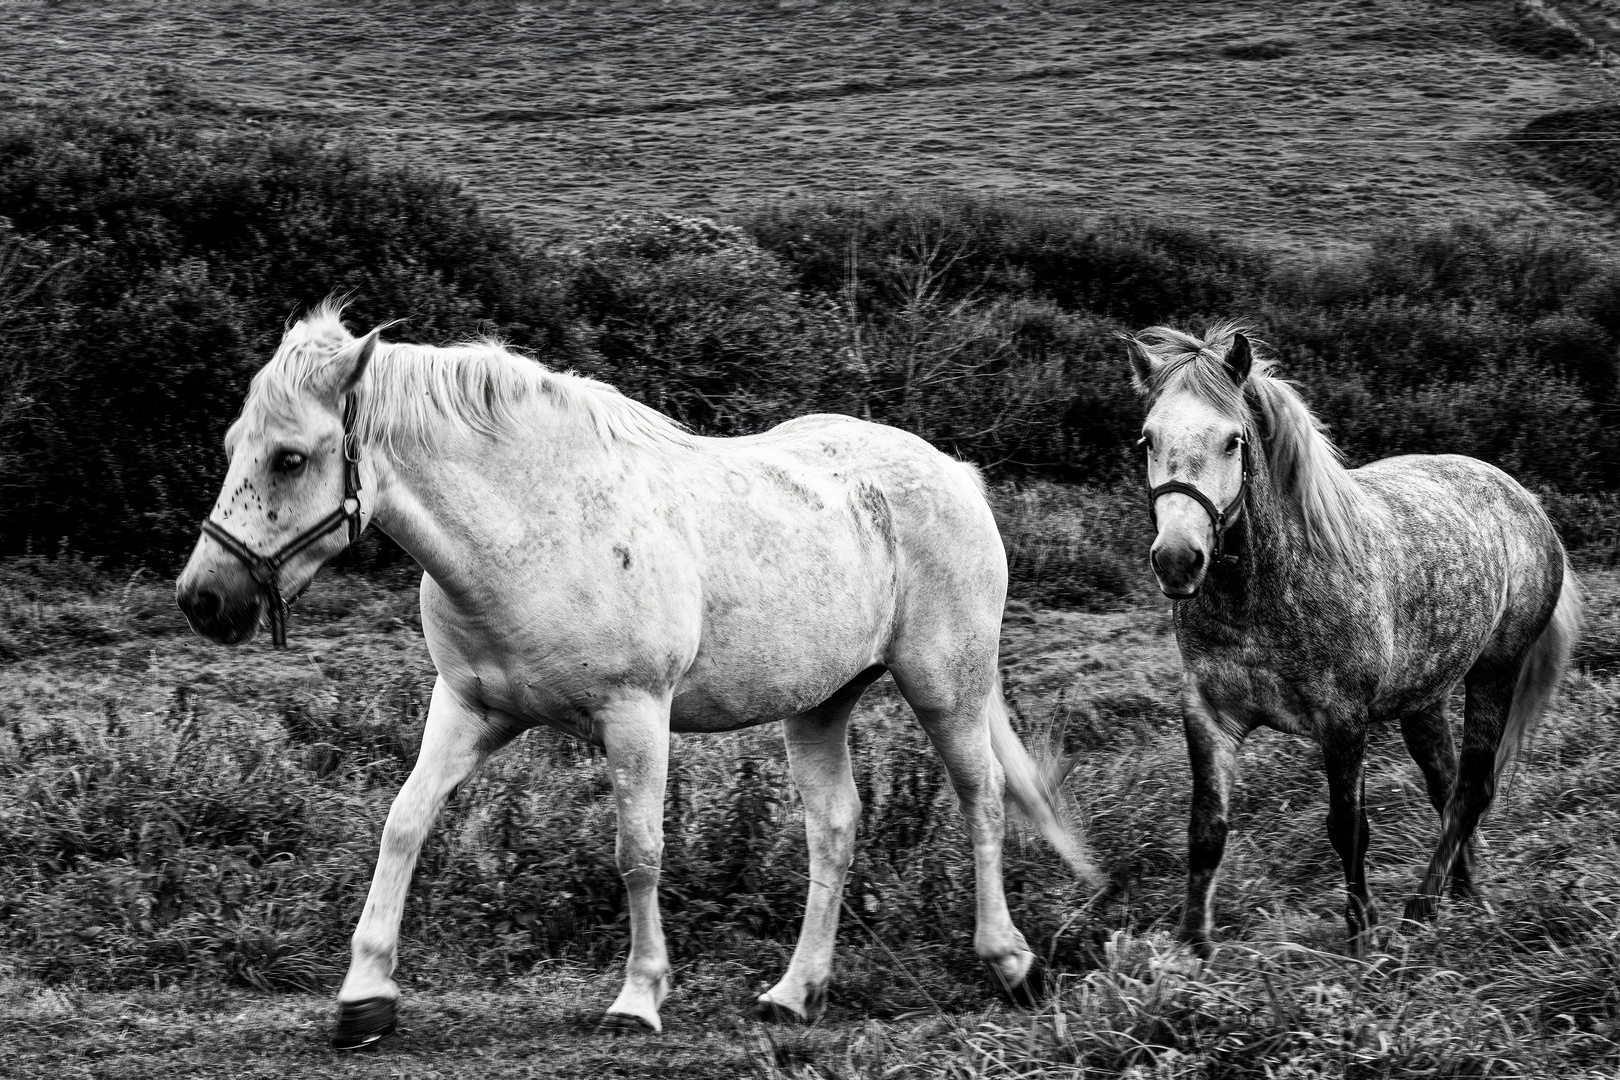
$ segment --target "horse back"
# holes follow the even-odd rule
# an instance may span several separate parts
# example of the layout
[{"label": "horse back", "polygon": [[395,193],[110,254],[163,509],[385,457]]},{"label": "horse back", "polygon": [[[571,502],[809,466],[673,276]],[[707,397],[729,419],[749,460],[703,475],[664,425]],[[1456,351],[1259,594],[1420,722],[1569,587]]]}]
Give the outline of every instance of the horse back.
[{"label": "horse back", "polygon": [[1371,503],[1367,593],[1379,609],[1390,656],[1373,711],[1398,714],[1423,705],[1464,676],[1479,662],[1516,664],[1544,630],[1555,608],[1563,583],[1565,555],[1558,533],[1535,496],[1502,470],[1477,459],[1455,455],[1409,455],[1376,462],[1350,473]]}]

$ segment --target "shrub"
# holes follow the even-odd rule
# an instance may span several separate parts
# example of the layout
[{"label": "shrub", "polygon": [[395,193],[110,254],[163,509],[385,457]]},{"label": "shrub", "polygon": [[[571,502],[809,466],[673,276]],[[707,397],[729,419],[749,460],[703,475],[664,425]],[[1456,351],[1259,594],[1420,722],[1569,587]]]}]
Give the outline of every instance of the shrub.
[{"label": "shrub", "polygon": [[0,128],[0,212],[28,241],[34,265],[57,260],[53,289],[29,311],[30,405],[0,431],[11,465],[0,478],[0,550],[15,552],[70,536],[79,551],[162,562],[185,550],[224,473],[218,438],[235,414],[251,373],[269,357],[287,316],[335,291],[354,293],[353,318],[360,323],[407,317],[405,334],[433,339],[491,329],[547,355],[572,356],[550,264],[489,218],[451,183],[408,171],[376,168],[351,151],[326,149],[316,141],[205,134],[180,121],[114,119],[84,112],[63,112],[40,119],[13,119]]},{"label": "shrub", "polygon": [[718,435],[743,435],[808,411],[859,411],[862,395],[862,375],[847,352],[832,301],[799,293],[776,257],[762,250],[737,228],[673,214],[641,214],[614,218],[579,246],[571,266],[569,310],[584,326],[583,338],[596,353],[586,365],[625,392],[699,430]]}]

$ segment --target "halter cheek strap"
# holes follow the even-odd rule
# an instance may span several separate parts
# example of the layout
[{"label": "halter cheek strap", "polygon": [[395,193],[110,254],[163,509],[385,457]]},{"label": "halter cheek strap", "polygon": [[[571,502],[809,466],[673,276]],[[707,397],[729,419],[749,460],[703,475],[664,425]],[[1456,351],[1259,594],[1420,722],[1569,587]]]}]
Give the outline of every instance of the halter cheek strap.
[{"label": "halter cheek strap", "polygon": [[1226,533],[1243,511],[1252,475],[1252,461],[1249,436],[1239,435],[1242,471],[1239,491],[1225,509],[1218,509],[1208,497],[1194,485],[1180,481],[1169,481],[1150,489],[1148,506],[1151,520],[1157,527],[1156,506],[1159,497],[1173,493],[1184,494],[1195,500],[1205,511],[1212,523],[1215,541],[1213,561],[1224,564],[1236,564],[1239,556],[1225,553]]},{"label": "halter cheek strap", "polygon": [[356,403],[353,394],[346,396],[343,415],[344,498],[340,506],[269,555],[258,554],[209,516],[202,524],[202,532],[213,539],[245,565],[267,600],[273,647],[281,648],[286,646],[286,614],[291,602],[283,598],[280,585],[280,573],[286,564],[316,542],[346,524],[349,545],[357,539],[362,528],[359,467],[359,442],[353,430]]}]

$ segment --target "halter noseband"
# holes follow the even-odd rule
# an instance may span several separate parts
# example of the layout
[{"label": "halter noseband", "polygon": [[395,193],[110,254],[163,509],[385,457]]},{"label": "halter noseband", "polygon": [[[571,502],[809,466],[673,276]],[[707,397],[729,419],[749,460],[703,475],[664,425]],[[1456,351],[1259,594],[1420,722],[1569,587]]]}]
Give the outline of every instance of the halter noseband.
[{"label": "halter noseband", "polygon": [[1157,528],[1156,503],[1160,497],[1173,493],[1184,494],[1195,500],[1205,511],[1212,523],[1215,540],[1213,562],[1233,565],[1239,561],[1239,556],[1225,553],[1226,534],[1243,509],[1253,470],[1249,437],[1246,433],[1239,436],[1242,468],[1240,487],[1232,501],[1223,509],[1217,509],[1213,502],[1194,485],[1180,481],[1169,481],[1150,489],[1148,506],[1151,520]]},{"label": "halter noseband", "polygon": [[356,406],[355,397],[351,394],[346,397],[343,412],[344,499],[341,505],[268,556],[256,553],[209,516],[202,522],[202,531],[244,564],[268,601],[273,647],[282,648],[286,646],[286,614],[291,602],[282,597],[279,578],[281,569],[294,557],[333,531],[346,524],[348,528],[348,543],[352,544],[358,537],[362,527],[359,468],[359,444],[353,429]]}]

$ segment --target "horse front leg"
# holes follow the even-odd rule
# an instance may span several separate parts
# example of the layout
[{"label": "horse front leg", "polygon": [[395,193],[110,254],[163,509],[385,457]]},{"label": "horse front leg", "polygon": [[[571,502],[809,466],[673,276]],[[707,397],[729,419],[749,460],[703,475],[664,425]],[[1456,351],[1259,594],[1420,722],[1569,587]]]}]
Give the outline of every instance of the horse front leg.
[{"label": "horse front leg", "polygon": [[824,1012],[845,880],[853,857],[855,837],[861,809],[847,744],[847,723],[854,701],[844,705],[810,712],[789,718],[783,725],[792,779],[804,806],[809,859],[810,881],[799,939],[784,978],[757,999],[756,1012],[761,1020],[810,1022]]},{"label": "horse front leg", "polygon": [[339,1017],[332,1045],[338,1049],[354,1049],[368,1045],[394,1030],[399,989],[393,978],[403,906],[419,851],[448,796],[472,775],[487,756],[515,736],[516,728],[492,721],[485,713],[466,702],[440,677],[434,686],[416,765],[395,798],[385,824],[371,888],[351,943],[351,965],[338,994]]},{"label": "horse front leg", "polygon": [[1183,719],[1193,783],[1188,832],[1188,871],[1187,898],[1177,933],[1202,958],[1207,959],[1213,951],[1213,894],[1227,839],[1230,799],[1237,768],[1237,755],[1251,728],[1223,718],[1207,701],[1190,677],[1183,688]]},{"label": "horse front leg", "polygon": [[663,851],[663,815],[669,751],[669,696],[634,695],[614,702],[594,712],[593,721],[602,738],[617,804],[616,862],[628,891],[631,938],[624,985],[603,1019],[604,1028],[661,1032],[659,1009],[669,990],[669,965],[658,907],[657,891]]},{"label": "horse front leg", "polygon": [[1329,807],[1327,825],[1330,841],[1341,859],[1346,880],[1347,901],[1345,913],[1349,950],[1358,959],[1365,955],[1371,932],[1379,923],[1378,913],[1366,881],[1365,856],[1370,840],[1370,829],[1364,804],[1365,753],[1367,742],[1367,719],[1364,715],[1330,718],[1319,728],[1329,788]]}]

